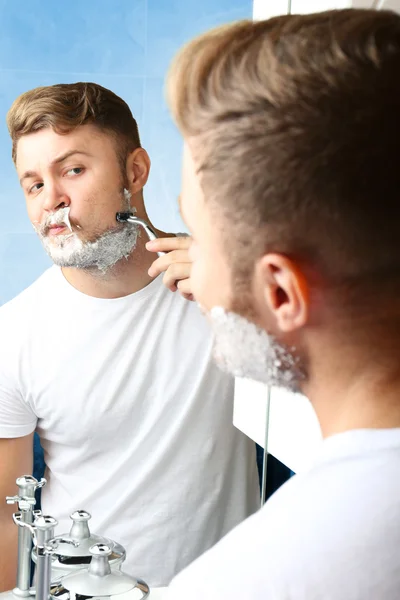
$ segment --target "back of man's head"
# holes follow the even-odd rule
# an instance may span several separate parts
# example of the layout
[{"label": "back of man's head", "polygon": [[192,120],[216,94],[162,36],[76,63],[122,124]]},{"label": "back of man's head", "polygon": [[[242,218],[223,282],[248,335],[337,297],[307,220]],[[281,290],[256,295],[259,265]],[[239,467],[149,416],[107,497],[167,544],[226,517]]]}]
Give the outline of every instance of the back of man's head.
[{"label": "back of man's head", "polygon": [[248,21],[217,29],[195,40],[182,51],[173,65],[169,78],[169,100],[177,123],[190,145],[195,162],[201,174],[201,183],[206,201],[226,220],[226,242],[236,258],[237,248],[241,249],[240,261],[231,268],[251,273],[255,260],[267,252],[278,252],[296,261],[308,274],[310,285],[316,284],[330,296],[333,307],[340,296],[343,309],[355,310],[389,300],[390,294],[400,291],[400,168],[398,164],[400,153],[400,16],[386,11],[343,10],[302,16],[290,15],[259,22]]}]

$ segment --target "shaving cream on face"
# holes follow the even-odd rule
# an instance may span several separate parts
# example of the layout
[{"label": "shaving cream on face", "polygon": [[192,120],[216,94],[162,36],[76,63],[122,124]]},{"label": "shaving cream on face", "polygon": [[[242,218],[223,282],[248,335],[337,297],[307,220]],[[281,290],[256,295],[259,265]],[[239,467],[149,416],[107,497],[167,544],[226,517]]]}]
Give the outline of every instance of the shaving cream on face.
[{"label": "shaving cream on face", "polygon": [[69,215],[70,211],[70,207],[67,207],[63,209],[60,209],[65,211],[64,220],[65,223],[71,232],[72,232],[72,227],[70,221]]},{"label": "shaving cream on face", "polygon": [[[69,217],[70,207],[65,207],[50,215],[43,224],[34,227],[39,235],[47,253],[57,266],[90,269],[97,268],[103,275],[123,258],[127,259],[136,246],[139,233],[139,227],[135,225],[128,227],[120,224],[107,230],[91,241],[83,241],[72,229]],[[48,227],[56,224],[65,224],[70,230],[69,234],[48,237],[47,233]],[[124,188],[121,200],[122,210],[126,211],[130,206],[131,194]]]},{"label": "shaving cream on face", "polygon": [[219,367],[235,376],[249,378],[273,386],[283,387],[292,391],[299,391],[299,382],[303,377],[299,365],[299,361],[295,354],[295,349],[287,349],[265,331],[243,317],[235,313],[226,311],[221,307],[214,307],[208,314],[209,319],[214,333],[214,357]]},{"label": "shaving cream on face", "polygon": [[70,211],[70,207],[64,207],[53,213],[46,218],[43,224],[40,224],[38,220],[33,223],[35,229],[39,234],[44,235],[49,227],[53,225],[65,225],[72,233],[72,228],[69,217]]},{"label": "shaving cream on face", "polygon": [[[123,192],[125,203],[125,210],[130,211],[131,211],[131,202],[132,194],[125,188],[124,187]],[[131,212],[136,212],[136,209],[135,209]]]},{"label": "shaving cream on face", "polygon": [[137,226],[119,228],[117,229],[108,230],[92,241],[83,241],[74,233],[63,236],[60,235],[51,240],[47,237],[42,238],[43,244],[48,254],[55,264],[61,267],[70,267],[82,269],[90,269],[97,268],[103,275],[118,262],[123,258],[127,259],[130,255],[136,246],[138,234]]},{"label": "shaving cream on face", "polygon": [[[124,210],[131,213],[135,215],[137,211],[136,208],[131,206],[131,202],[132,196],[131,192],[125,188],[124,188],[123,192],[125,204]],[[141,231],[138,227],[138,236],[142,235],[141,234]]]}]

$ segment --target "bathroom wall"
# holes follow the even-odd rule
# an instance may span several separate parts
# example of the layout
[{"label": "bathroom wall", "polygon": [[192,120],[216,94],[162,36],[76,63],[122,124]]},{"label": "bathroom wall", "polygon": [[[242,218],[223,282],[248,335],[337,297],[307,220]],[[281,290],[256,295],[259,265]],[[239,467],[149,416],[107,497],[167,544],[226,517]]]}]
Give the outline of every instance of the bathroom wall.
[{"label": "bathroom wall", "polygon": [[139,124],[143,143],[152,158],[152,172],[145,194],[150,217],[157,226],[168,231],[183,230],[178,212],[176,200],[180,184],[180,165],[182,142],[169,116],[163,97],[164,77],[172,56],[183,43],[198,33],[221,23],[242,18],[250,18],[252,14],[252,0],[122,0],[70,0],[66,3],[53,0],[0,0],[0,179],[2,183],[0,190],[0,304],[5,303],[37,278],[50,264],[26,216],[23,194],[19,186],[10,155],[10,143],[5,124],[5,115],[13,100],[21,93],[36,86],[84,80],[97,82],[122,96],[129,104]]},{"label": "bathroom wall", "polygon": [[400,12],[400,0],[254,0],[253,5],[253,15],[254,19],[265,19],[287,13],[296,14],[303,14],[335,9],[354,8],[374,8],[380,10],[385,9]]}]

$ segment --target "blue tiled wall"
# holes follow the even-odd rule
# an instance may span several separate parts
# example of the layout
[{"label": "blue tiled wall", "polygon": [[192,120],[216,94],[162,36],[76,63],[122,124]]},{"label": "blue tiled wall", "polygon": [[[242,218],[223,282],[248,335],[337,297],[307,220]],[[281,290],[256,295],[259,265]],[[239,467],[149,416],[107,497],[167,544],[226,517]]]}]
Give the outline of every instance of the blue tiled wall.
[{"label": "blue tiled wall", "polygon": [[50,264],[26,217],[24,201],[10,156],[10,144],[5,124],[5,114],[17,95],[36,86],[82,80],[98,82],[122,96],[129,104],[139,124],[143,143],[152,158],[152,172],[146,191],[146,200],[150,217],[156,226],[167,231],[182,230],[176,202],[180,184],[181,139],[170,119],[163,97],[164,77],[172,56],[183,43],[198,33],[221,23],[243,18],[251,18],[253,0],[70,0],[66,3],[55,0],[0,0],[0,179],[2,183],[0,190],[0,305],[10,299],[33,281]]}]

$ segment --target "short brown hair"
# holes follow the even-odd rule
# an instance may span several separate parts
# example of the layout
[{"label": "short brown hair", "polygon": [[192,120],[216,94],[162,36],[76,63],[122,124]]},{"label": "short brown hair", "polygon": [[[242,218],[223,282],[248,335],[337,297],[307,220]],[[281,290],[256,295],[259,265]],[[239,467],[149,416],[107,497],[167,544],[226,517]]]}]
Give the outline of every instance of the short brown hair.
[{"label": "short brown hair", "polygon": [[[232,222],[226,237],[233,259],[247,269],[266,251],[280,252],[309,266],[309,271],[329,282],[372,282],[379,289],[379,280],[385,277],[392,282],[400,279],[400,165],[400,16],[388,11],[358,10],[349,9],[308,15],[288,15],[257,22],[245,21],[216,29],[192,41],[177,56],[168,77],[168,98],[175,120],[192,149],[206,200]],[[246,251],[252,262],[244,261]]]},{"label": "short brown hair", "polygon": [[113,135],[117,143],[117,150],[123,162],[126,158],[127,153],[140,146],[140,138],[137,124],[127,103],[111,91],[95,83],[78,82],[71,84],[60,84],[36,88],[20,95],[14,102],[7,115],[7,125],[12,141],[12,159],[16,162],[16,151],[18,140],[23,136],[48,127],[61,134],[65,134],[82,125],[91,124]]}]

